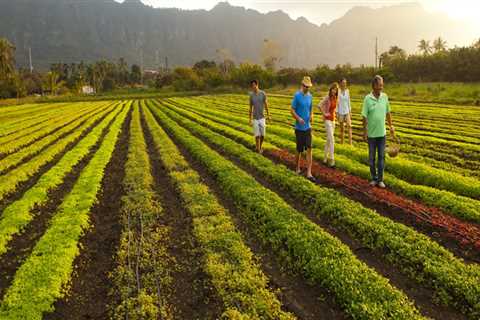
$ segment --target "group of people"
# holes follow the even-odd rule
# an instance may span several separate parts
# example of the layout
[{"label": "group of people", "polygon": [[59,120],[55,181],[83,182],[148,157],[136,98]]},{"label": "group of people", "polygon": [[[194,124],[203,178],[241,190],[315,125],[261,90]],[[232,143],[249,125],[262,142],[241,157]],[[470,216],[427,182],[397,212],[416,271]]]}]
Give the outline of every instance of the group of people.
[{"label": "group of people", "polygon": [[[370,171],[372,179],[369,185],[386,188],[383,177],[385,162],[386,134],[386,121],[388,124],[390,132],[394,138],[395,134],[388,96],[383,92],[384,82],[382,77],[378,75],[372,79],[372,91],[364,99],[361,114],[363,122],[364,139],[368,143]],[[328,94],[319,102],[318,109],[322,116],[326,135],[323,164],[335,168],[334,148],[335,140],[334,136],[337,119],[340,126],[340,143],[344,143],[345,130],[348,132],[348,142],[352,146],[352,111],[347,79],[343,78],[339,83],[336,82],[329,86]],[[301,154],[306,153],[307,168],[306,178],[315,183],[315,179],[312,173],[312,126],[314,118],[313,98],[311,92],[312,82],[309,76],[305,76],[302,81],[300,90],[295,93],[291,104],[290,111],[295,121],[296,153],[296,173],[301,174]],[[255,138],[257,152],[261,154],[266,131],[267,120],[271,120],[266,93],[260,89],[258,80],[251,80],[251,87],[249,117]]]}]

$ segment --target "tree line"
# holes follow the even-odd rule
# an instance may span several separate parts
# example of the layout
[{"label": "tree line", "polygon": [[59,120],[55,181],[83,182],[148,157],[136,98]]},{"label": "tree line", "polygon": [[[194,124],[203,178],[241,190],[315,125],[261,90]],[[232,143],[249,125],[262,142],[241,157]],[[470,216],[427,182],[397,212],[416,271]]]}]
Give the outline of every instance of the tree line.
[{"label": "tree line", "polygon": [[345,76],[352,83],[368,83],[374,74],[379,74],[391,82],[472,82],[480,80],[480,39],[471,46],[448,48],[446,42],[440,38],[436,38],[431,45],[429,40],[421,40],[418,45],[419,53],[409,55],[401,48],[394,46],[379,56],[379,69],[364,65],[356,67],[348,64],[334,66],[319,65],[313,70],[297,68],[280,67],[282,52],[281,47],[272,40],[264,39],[262,53],[263,65],[245,62],[236,65],[227,49],[217,50],[217,61],[204,60],[197,62],[191,67],[178,67],[171,70],[163,69],[148,73],[142,72],[141,67],[135,64],[130,65],[122,58],[115,62],[105,60],[89,63],[54,63],[47,72],[41,72],[15,68],[15,48],[7,39],[0,39],[0,98],[21,97],[34,94],[42,95],[47,94],[54,95],[66,93],[80,94],[85,86],[90,86],[98,93],[126,87],[147,86],[159,89],[169,87],[178,91],[199,90],[209,90],[224,87],[247,87],[250,79],[258,79],[265,87],[298,85],[305,74],[309,75],[317,83],[331,83]]}]

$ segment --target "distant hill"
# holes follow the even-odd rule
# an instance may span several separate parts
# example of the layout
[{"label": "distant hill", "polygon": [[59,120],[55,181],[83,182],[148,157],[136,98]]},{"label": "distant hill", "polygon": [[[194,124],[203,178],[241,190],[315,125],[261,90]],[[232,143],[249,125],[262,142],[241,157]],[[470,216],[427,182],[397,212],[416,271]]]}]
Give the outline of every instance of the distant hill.
[{"label": "distant hill", "polygon": [[261,62],[261,50],[264,39],[274,40],[281,45],[284,57],[281,62],[282,66],[313,67],[319,64],[335,65],[349,62],[354,65],[374,63],[374,37],[379,36],[380,47],[385,50],[391,45],[398,45],[410,52],[415,51],[419,39],[441,36],[449,42],[463,34],[463,26],[442,15],[428,13],[419,5],[408,4],[374,9],[363,7],[354,8],[330,24],[315,25],[302,18],[294,20],[281,11],[262,14],[256,11],[232,6],[227,3],[220,3],[210,11],[200,10],[188,11],[176,9],[159,9],[144,5],[138,0],[130,0],[120,3],[110,0],[0,0],[0,36],[6,37],[17,46],[17,65],[26,66],[28,59],[28,48],[32,47],[34,66],[46,68],[52,63],[61,61],[65,63],[96,60],[101,58],[116,59],[123,57],[130,63],[139,63],[142,51],[146,68],[153,68],[167,56],[171,65],[190,65],[201,59],[215,59],[218,49],[227,48],[236,62],[242,61]]}]

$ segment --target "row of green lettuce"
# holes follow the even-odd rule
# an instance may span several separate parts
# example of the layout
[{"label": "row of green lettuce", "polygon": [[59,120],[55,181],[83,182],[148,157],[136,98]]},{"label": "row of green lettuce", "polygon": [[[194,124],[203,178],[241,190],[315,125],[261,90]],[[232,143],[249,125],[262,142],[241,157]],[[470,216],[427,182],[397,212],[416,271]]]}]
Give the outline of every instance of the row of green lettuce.
[{"label": "row of green lettuce", "polygon": [[[385,179],[389,187],[395,191],[408,197],[419,200],[429,205],[437,207],[451,214],[464,219],[476,222],[480,222],[480,201],[468,197],[460,196],[452,192],[438,189],[429,186],[412,184],[400,179],[393,175],[386,172]],[[193,111],[197,114],[209,119],[247,133],[251,133],[251,128],[248,124],[248,118],[247,120],[224,113],[207,109],[205,105],[193,105],[187,102],[178,103],[172,101],[173,105],[177,105],[189,110]],[[267,141],[280,148],[295,152],[295,145],[292,131],[285,128],[274,125],[269,125]],[[343,154],[336,154],[336,166],[340,169],[366,179],[370,179],[370,172],[367,166]],[[313,148],[313,155],[316,160],[321,161],[324,156],[323,151],[318,148]],[[314,137],[314,143],[318,138]],[[348,149],[348,145],[343,148]]]},{"label": "row of green lettuce", "polygon": [[53,303],[66,295],[65,287],[70,282],[73,270],[73,264],[80,251],[79,241],[82,235],[87,232],[91,225],[89,218],[90,211],[97,201],[97,195],[100,191],[105,169],[110,160],[114,150],[124,122],[130,109],[129,105],[122,110],[114,120],[100,146],[88,164],[84,167],[72,189],[55,211],[46,231],[35,245],[31,253],[16,272],[12,284],[7,290],[0,306],[0,318],[14,320],[39,320],[43,318],[44,313],[53,311]]},{"label": "row of green lettuce", "polygon": [[148,108],[143,108],[146,124],[153,139],[155,149],[162,163],[168,172],[168,176],[177,193],[183,201],[182,205],[192,217],[193,231],[203,253],[203,263],[205,271],[209,275],[218,295],[224,304],[222,319],[296,319],[293,315],[282,310],[281,304],[276,296],[268,287],[268,279],[261,269],[249,248],[244,243],[241,235],[234,225],[228,211],[220,204],[207,185],[203,184],[197,172],[193,170],[172,141],[159,125]]},{"label": "row of green lettuce", "polygon": [[[329,223],[347,232],[364,246],[375,250],[384,255],[386,260],[395,265],[414,280],[433,288],[437,296],[446,304],[452,304],[467,314],[480,315],[478,307],[480,303],[480,268],[476,265],[468,265],[428,237],[402,224],[394,222],[330,189],[312,184],[283,165],[277,164],[251,150],[251,136],[179,108],[170,106],[162,109],[173,121],[189,130],[228,155],[233,157],[259,174],[288,194],[297,202],[302,203],[308,211],[322,218],[328,219]],[[276,149],[272,145],[266,144],[265,149]],[[231,139],[240,141],[244,144],[237,143]]]},{"label": "row of green lettuce", "polygon": [[354,319],[423,319],[419,312],[405,294],[391,285],[388,280],[356,258],[350,249],[339,240],[328,233],[294,209],[275,193],[264,187],[251,176],[231,163],[171,119],[159,107],[153,107],[152,111],[156,114],[157,121],[190,153],[192,157],[206,168],[221,189],[224,196],[230,198],[245,222],[256,236],[282,260],[285,266],[303,274],[307,280],[320,285],[329,291],[339,305]]}]

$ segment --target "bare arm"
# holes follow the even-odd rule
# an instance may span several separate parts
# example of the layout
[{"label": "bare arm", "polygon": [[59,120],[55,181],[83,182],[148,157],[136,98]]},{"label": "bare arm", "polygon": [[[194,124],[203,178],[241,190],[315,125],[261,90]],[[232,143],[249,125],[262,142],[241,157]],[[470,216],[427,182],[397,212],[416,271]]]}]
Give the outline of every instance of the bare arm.
[{"label": "bare arm", "polygon": [[390,129],[390,132],[393,137],[395,137],[395,129],[393,125],[393,120],[391,112],[388,112],[386,116],[388,125]]},{"label": "bare arm", "polygon": [[366,117],[362,117],[363,122],[363,126],[364,138],[367,142],[368,139],[368,131],[367,129],[368,125],[368,121]]},{"label": "bare arm", "polygon": [[265,109],[267,114],[267,118],[270,120],[271,118],[269,110],[268,105],[267,99],[265,99]]},{"label": "bare arm", "polygon": [[249,122],[252,123],[252,121],[253,107],[252,103],[250,103],[249,112]]}]

